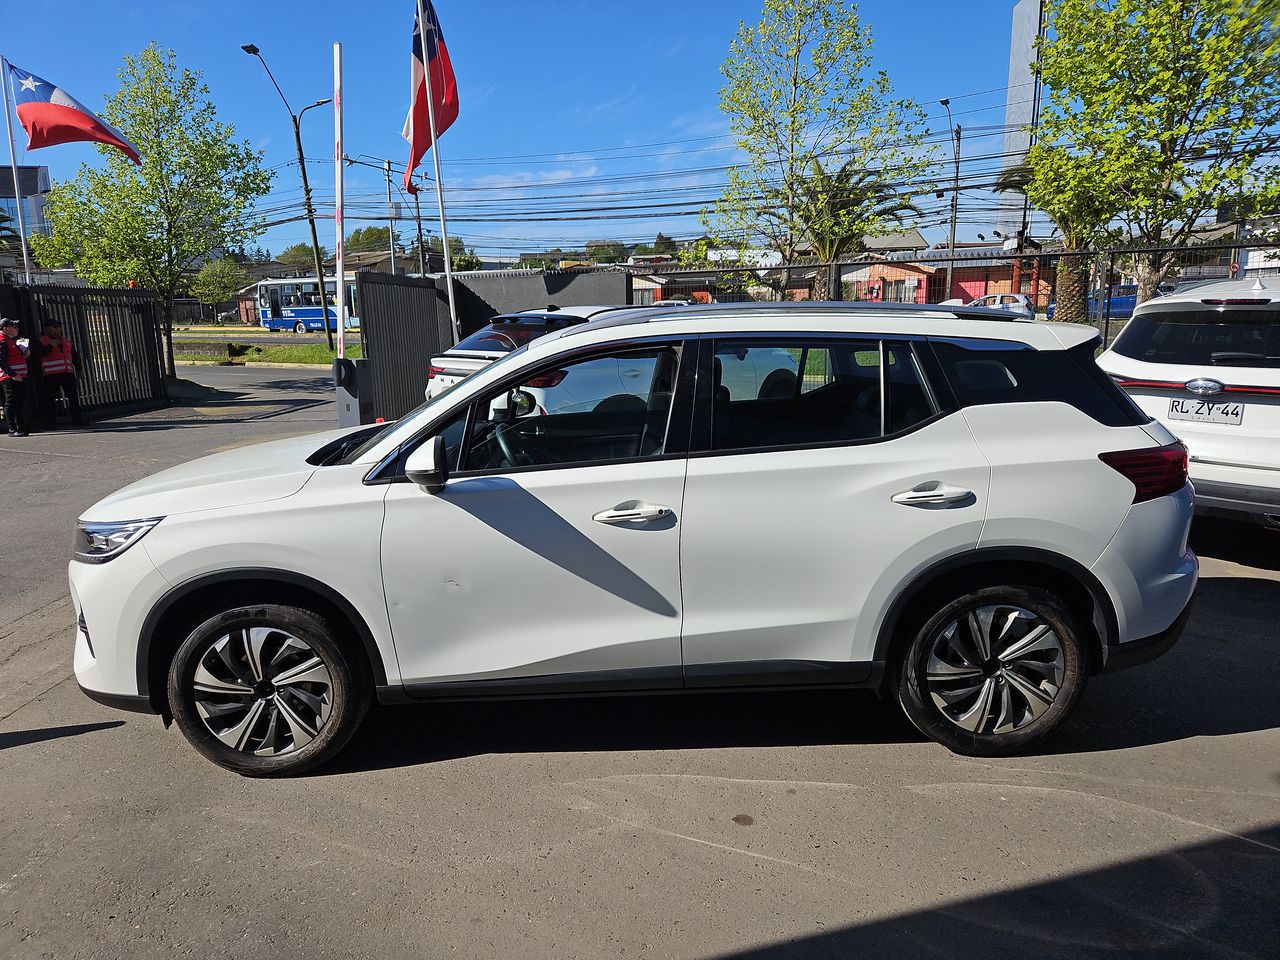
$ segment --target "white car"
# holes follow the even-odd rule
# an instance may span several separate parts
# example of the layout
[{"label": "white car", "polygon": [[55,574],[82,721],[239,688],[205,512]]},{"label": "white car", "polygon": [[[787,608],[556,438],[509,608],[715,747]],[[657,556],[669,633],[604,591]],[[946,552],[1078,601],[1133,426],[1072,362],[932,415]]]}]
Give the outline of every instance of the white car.
[{"label": "white car", "polygon": [[427,382],[424,396],[429,400],[441,394],[485,366],[540,337],[629,307],[613,305],[568,307],[562,308],[552,305],[543,310],[529,310],[497,316],[485,326],[442,353],[431,358],[427,368]]},{"label": "white car", "polygon": [[1187,286],[1138,306],[1116,342],[1098,361],[1146,412],[1184,440],[1190,451],[1190,471],[1201,511],[1259,520],[1273,527],[1280,526],[1280,285],[1272,286],[1261,281],[1237,280]]},{"label": "white car", "polygon": [[1031,321],[1035,319],[1035,310],[1028,295],[1004,293],[1005,294],[991,294],[977,298],[970,302],[967,306],[975,308],[989,308],[1003,311],[1010,314],[1016,319]]},{"label": "white car", "polygon": [[[1088,676],[1157,657],[1178,639],[1197,580],[1197,560],[1186,544],[1194,506],[1183,446],[1146,416],[1092,362],[1097,333],[1084,327],[994,321],[982,312],[814,303],[637,309],[545,336],[495,362],[397,423],[225,452],[155,475],[98,503],[80,518],[70,577],[77,614],[74,672],[88,696],[114,706],[171,716],[196,749],[222,767],[251,776],[287,775],[326,761],[349,740],[370,702],[682,691],[859,687],[888,691],[922,732],[957,752],[992,756],[1024,748],[1051,731],[1076,705]],[[589,406],[554,401],[576,376],[642,362],[648,381]],[[560,371],[546,415],[527,416],[527,388]]]}]

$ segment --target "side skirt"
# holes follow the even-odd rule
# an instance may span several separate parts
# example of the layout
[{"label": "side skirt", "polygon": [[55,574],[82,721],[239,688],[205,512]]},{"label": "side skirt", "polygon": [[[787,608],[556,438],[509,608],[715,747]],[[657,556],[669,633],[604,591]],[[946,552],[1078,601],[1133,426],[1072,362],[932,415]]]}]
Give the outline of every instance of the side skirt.
[{"label": "side skirt", "polygon": [[607,671],[487,680],[392,684],[377,687],[378,701],[385,705],[402,705],[432,701],[470,701],[696,693],[840,689],[880,689],[886,665],[882,662],[821,663],[809,661],[759,661],[747,663],[715,664],[616,671]]}]

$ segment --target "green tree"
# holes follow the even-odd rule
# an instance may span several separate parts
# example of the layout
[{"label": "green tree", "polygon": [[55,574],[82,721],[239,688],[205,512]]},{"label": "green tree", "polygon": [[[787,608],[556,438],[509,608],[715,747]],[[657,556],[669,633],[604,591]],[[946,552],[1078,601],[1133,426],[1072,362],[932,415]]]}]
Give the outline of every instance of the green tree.
[{"label": "green tree", "polygon": [[[479,270],[483,268],[483,260],[475,253],[474,249],[466,249],[462,240],[456,236],[450,236],[451,269],[458,272]],[[438,255],[442,252],[442,243],[438,236],[431,235],[426,238],[425,246],[428,252]],[[408,249],[407,255],[416,259],[418,255],[418,245],[416,239]]]},{"label": "green tree", "polygon": [[721,109],[728,117],[736,146],[747,159],[729,171],[723,195],[712,210],[719,235],[738,238],[738,246],[760,244],[780,253],[790,263],[815,222],[822,221],[830,233],[855,235],[879,231],[884,225],[871,208],[851,207],[833,214],[819,186],[807,183],[817,162],[825,173],[827,162],[847,162],[850,167],[874,172],[882,181],[914,182],[928,170],[930,153],[923,145],[924,114],[914,101],[896,98],[887,74],[872,70],[870,30],[861,23],[855,5],[844,0],[765,0],[762,20],[754,27],[742,23],[721,71],[727,80],[720,94]]},{"label": "green tree", "polygon": [[230,256],[205,262],[190,283],[190,293],[199,303],[215,306],[232,299],[235,294],[250,284],[251,279],[245,269]]},{"label": "green tree", "polygon": [[[391,226],[377,227],[359,227],[345,237],[345,253],[385,252],[390,250]],[[397,235],[396,242],[396,248],[398,253],[402,251],[403,247]]]},{"label": "green tree", "polygon": [[80,275],[94,283],[123,286],[132,280],[157,293],[160,304],[169,375],[174,372],[171,336],[174,300],[186,289],[187,271],[215,252],[260,236],[264,228],[252,213],[254,203],[268,192],[274,174],[262,168],[262,154],[236,138],[234,126],[220,122],[200,73],[178,68],[176,54],[152,44],[136,55],[126,53],[120,75],[121,87],[108,98],[102,114],[139,148],[143,165],[136,166],[113,147],[99,146],[103,166],[82,165],[74,180],[57,184],[47,198],[46,213],[53,234],[31,238],[42,261],[71,263]]},{"label": "green tree", "polygon": [[592,261],[599,263],[620,263],[625,261],[628,256],[626,245],[618,242],[608,242],[610,243],[592,245],[586,252]]},{"label": "green tree", "polygon": [[[288,247],[281,252],[276,259],[281,263],[299,268],[307,269],[314,274],[314,257],[312,248],[309,243],[298,243]],[[329,253],[325,245],[320,246],[320,258],[322,262],[329,257]]]},{"label": "green tree", "polygon": [[[1242,14],[1237,0],[1049,0],[1050,37],[1041,50],[1042,75],[1049,92],[1040,127],[1040,140],[1066,148],[1046,159],[1060,161],[1065,167],[1039,180],[1046,186],[1032,198],[1038,205],[1053,201],[1074,184],[1069,165],[1077,160],[1092,169],[1089,183],[1117,201],[1115,225],[1124,241],[1151,248],[1191,242],[1197,222],[1226,204],[1247,217],[1275,207],[1280,198],[1280,169],[1270,157],[1280,143],[1280,60],[1270,32],[1257,16]],[[1175,264],[1175,255],[1152,251],[1134,257],[1140,301],[1151,298]]]},{"label": "green tree", "polygon": [[879,174],[864,169],[853,160],[847,161],[835,170],[828,171],[819,159],[812,161],[810,176],[799,185],[805,227],[817,258],[822,261],[833,261],[840,257],[866,251],[865,240],[871,228],[879,232],[890,226],[901,226],[910,218],[920,216],[920,211],[907,196],[882,180]]},{"label": "green tree", "polygon": [[1022,193],[1054,222],[1061,237],[1065,255],[1058,259],[1055,276],[1056,300],[1055,319],[1064,322],[1087,322],[1088,269],[1083,253],[1098,239],[1109,236],[1108,227],[1117,214],[1120,199],[1091,158],[1061,146],[1036,143],[1022,163],[1008,170],[997,179],[996,191]]}]

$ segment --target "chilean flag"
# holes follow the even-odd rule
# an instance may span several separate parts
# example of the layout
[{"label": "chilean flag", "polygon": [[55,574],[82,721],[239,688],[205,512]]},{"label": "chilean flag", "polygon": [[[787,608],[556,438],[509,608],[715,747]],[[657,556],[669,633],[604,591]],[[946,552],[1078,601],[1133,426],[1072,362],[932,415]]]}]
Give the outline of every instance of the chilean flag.
[{"label": "chilean flag", "polygon": [[58,87],[11,64],[9,68],[11,88],[14,92],[18,118],[29,137],[28,149],[36,149],[71,142],[85,141],[102,143],[119,148],[136,164],[141,165],[141,158],[135,146],[120,133]]},{"label": "chilean flag", "polygon": [[[402,134],[410,144],[410,159],[405,173],[404,186],[412,195],[418,192],[412,181],[412,175],[433,143],[429,118],[425,69],[429,69],[434,106],[437,138],[455,122],[459,113],[459,99],[456,79],[440,25],[431,0],[419,0],[414,23],[411,77],[411,105]],[[427,55],[424,62],[422,42],[424,32],[427,45]]]}]

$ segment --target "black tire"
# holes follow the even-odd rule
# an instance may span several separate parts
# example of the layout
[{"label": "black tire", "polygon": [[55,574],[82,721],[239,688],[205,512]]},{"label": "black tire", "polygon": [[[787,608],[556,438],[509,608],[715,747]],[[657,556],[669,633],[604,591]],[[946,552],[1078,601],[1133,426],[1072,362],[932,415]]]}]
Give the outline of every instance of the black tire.
[{"label": "black tire", "polygon": [[295,334],[302,335],[307,332],[307,328],[305,324],[301,322],[296,322],[293,329]]},{"label": "black tire", "polygon": [[[358,728],[370,705],[372,686],[363,656],[350,653],[324,618],[303,608],[270,604],[259,604],[227,610],[205,621],[190,634],[176,652],[168,673],[168,697],[173,716],[186,739],[205,757],[224,768],[248,777],[271,777],[296,775],[326,762],[340,752]],[[196,670],[234,686],[252,682],[251,677],[261,673],[260,689],[250,693],[210,693],[207,684],[197,705]],[[247,732],[245,745],[239,749],[216,736],[212,726],[232,726],[242,706],[247,716],[257,706],[260,718],[244,725]],[[304,670],[307,677],[320,673],[325,682],[294,681],[276,688],[271,679],[297,672],[318,659],[325,670]],[[236,652],[247,652],[250,636],[265,637],[258,646],[259,670]],[[306,709],[313,702],[327,704],[326,713],[308,713]],[[276,750],[275,755],[256,755],[254,745],[265,751]],[[227,657],[216,649],[221,641]],[[299,747],[298,739],[313,737]],[[206,720],[211,704],[215,713]]]},{"label": "black tire", "polygon": [[[1083,692],[1087,675],[1087,660],[1083,633],[1063,601],[1039,587],[1011,585],[976,589],[950,600],[922,620],[918,618],[904,632],[900,655],[889,672],[893,691],[908,718],[922,733],[956,753],[974,756],[1001,756],[1021,751],[1051,732],[1072,710]],[[1018,635],[1009,642],[987,640],[988,656],[980,676],[945,676],[947,669],[972,673],[979,657],[953,657],[958,646],[969,647],[968,613],[998,608],[990,617],[989,639],[1001,622],[1027,636],[1044,624],[1056,639],[1059,650],[1035,651],[1006,664],[995,652],[999,643],[1008,651],[1016,650]],[[934,660],[937,682],[930,681],[929,667],[933,653],[941,652],[941,660]],[[947,705],[952,717],[936,702],[935,697],[957,697]],[[981,684],[978,693],[958,695],[973,683]],[[969,724],[977,723],[977,729],[965,729],[960,720],[967,715]],[[1030,695],[1022,685],[1040,678]],[[1053,643],[1048,634],[1041,634],[1043,644]],[[989,709],[979,704],[985,693]],[[1046,709],[1041,698],[1051,696]],[[947,637],[957,637],[954,645]]]}]

